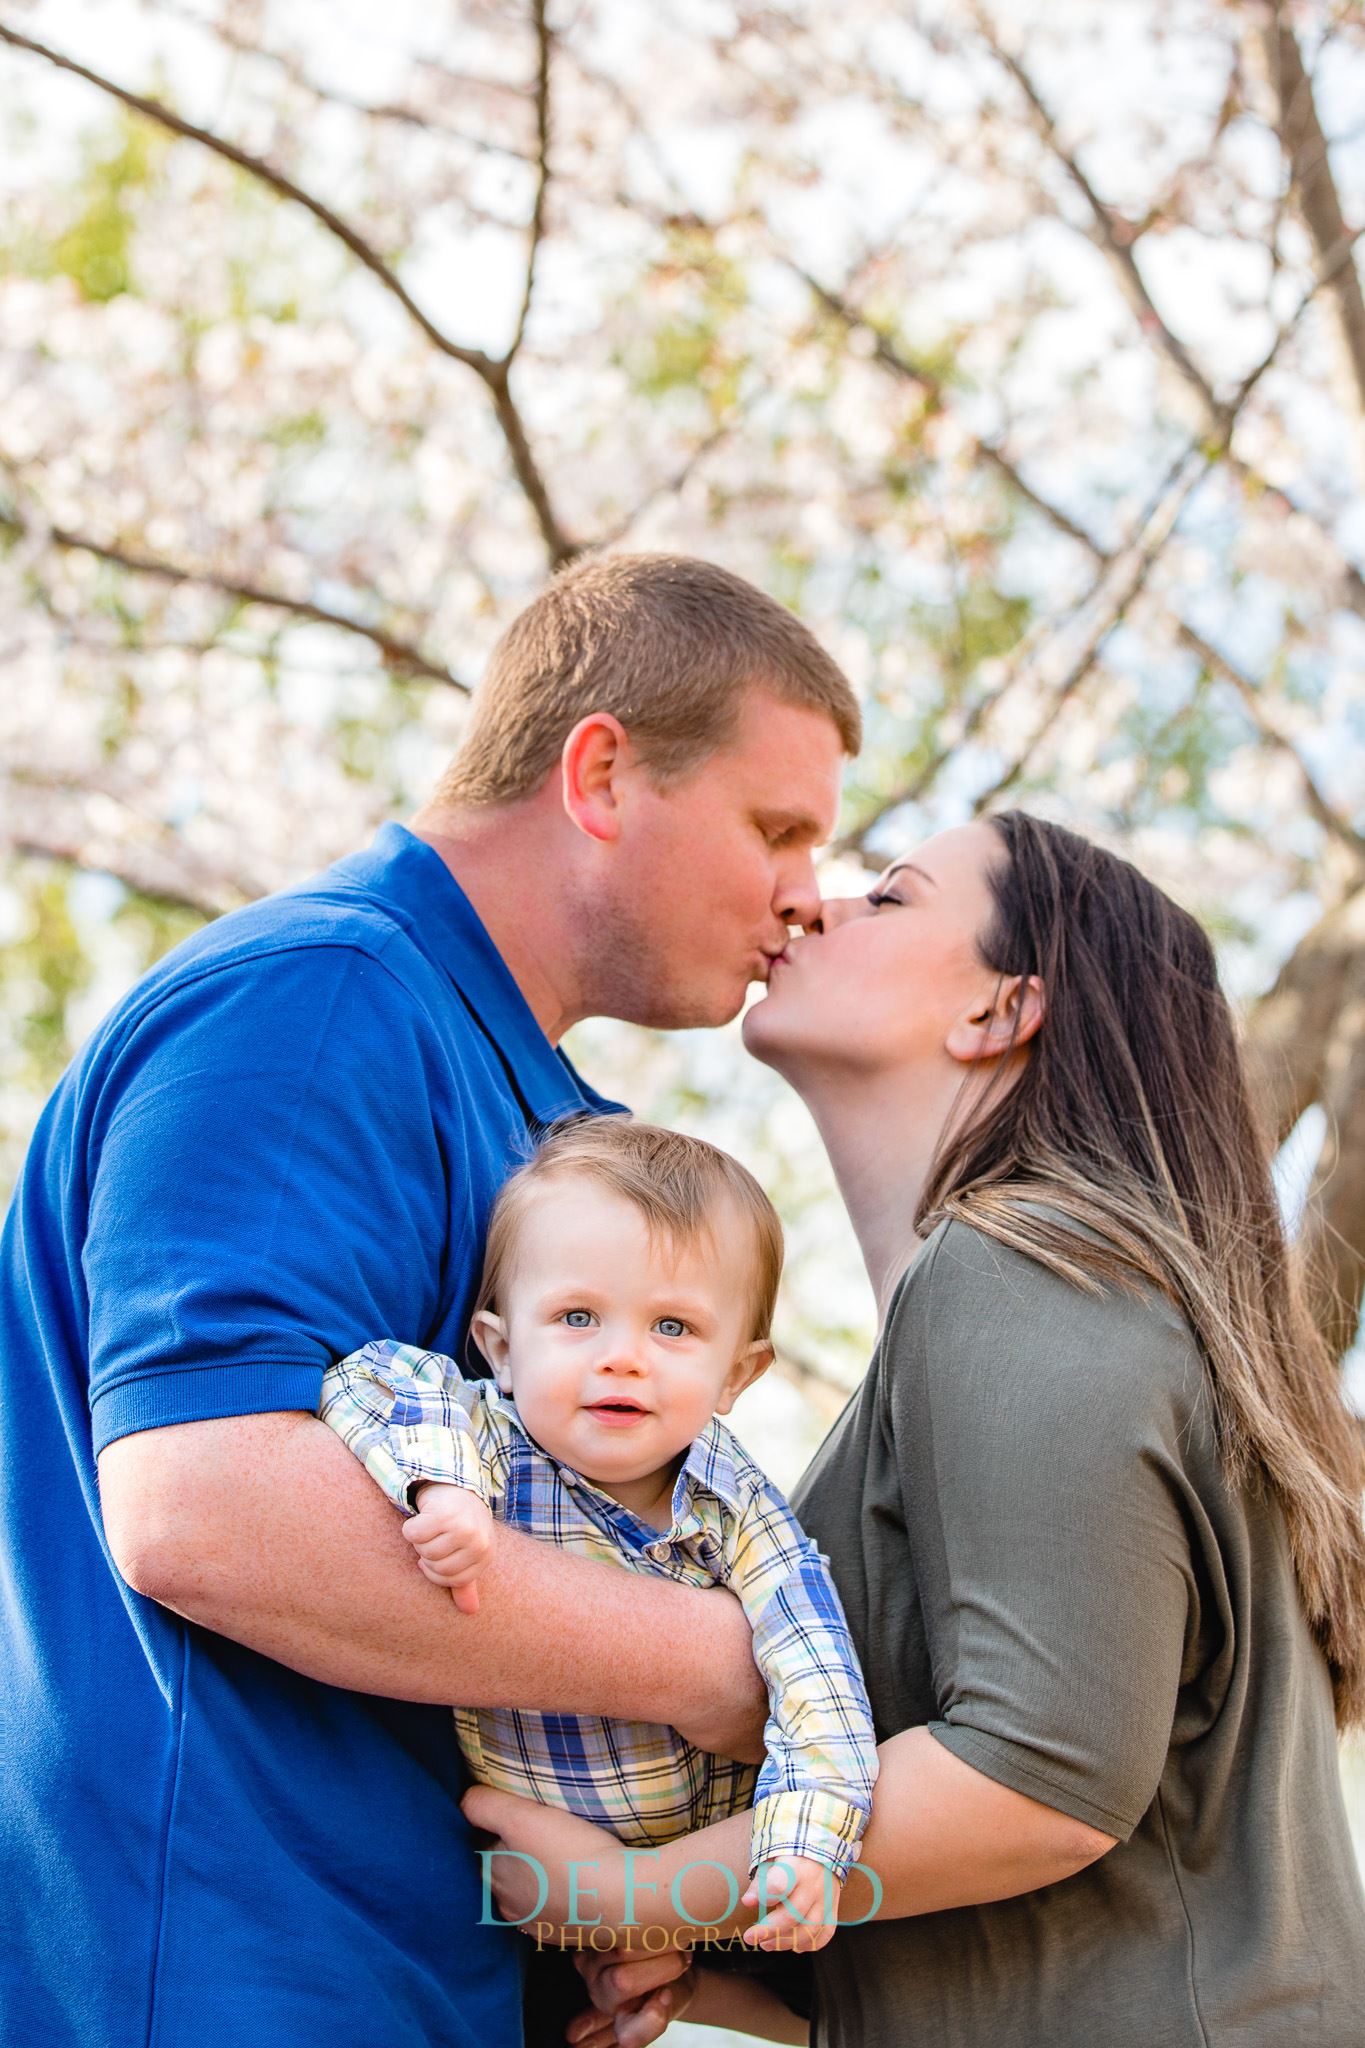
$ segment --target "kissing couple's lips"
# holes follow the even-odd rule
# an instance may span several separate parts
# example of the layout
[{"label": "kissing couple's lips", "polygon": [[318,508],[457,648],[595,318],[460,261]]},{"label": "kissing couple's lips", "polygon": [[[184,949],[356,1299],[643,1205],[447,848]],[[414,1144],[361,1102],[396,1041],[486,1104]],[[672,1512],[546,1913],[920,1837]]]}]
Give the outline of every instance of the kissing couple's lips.
[{"label": "kissing couple's lips", "polygon": [[789,966],[794,963],[798,950],[807,943],[807,936],[803,936],[790,939],[786,946],[778,952],[767,954],[770,974],[777,966]]},{"label": "kissing couple's lips", "polygon": [[763,965],[763,973],[754,975],[753,979],[761,979],[765,985],[771,986],[774,974],[779,967],[788,967],[794,964],[799,949],[806,944],[809,934],[792,935],[781,949],[761,948],[759,956]]},{"label": "kissing couple's lips", "polygon": [[793,954],[792,941],[790,940],[780,949],[763,948],[763,956],[767,963],[769,975],[776,966],[790,964]]}]

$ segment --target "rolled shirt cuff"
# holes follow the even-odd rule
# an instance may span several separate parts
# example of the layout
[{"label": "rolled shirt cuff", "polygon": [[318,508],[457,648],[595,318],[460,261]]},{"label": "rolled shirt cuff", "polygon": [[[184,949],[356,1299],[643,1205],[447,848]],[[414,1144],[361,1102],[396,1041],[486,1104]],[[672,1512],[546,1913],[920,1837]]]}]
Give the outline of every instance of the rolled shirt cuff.
[{"label": "rolled shirt cuff", "polygon": [[801,1857],[825,1864],[841,1882],[859,1854],[859,1845],[869,1817],[867,1809],[837,1794],[815,1789],[778,1791],[759,1800],[755,1809],[751,1839],[750,1874],[761,1864],[785,1857]]}]

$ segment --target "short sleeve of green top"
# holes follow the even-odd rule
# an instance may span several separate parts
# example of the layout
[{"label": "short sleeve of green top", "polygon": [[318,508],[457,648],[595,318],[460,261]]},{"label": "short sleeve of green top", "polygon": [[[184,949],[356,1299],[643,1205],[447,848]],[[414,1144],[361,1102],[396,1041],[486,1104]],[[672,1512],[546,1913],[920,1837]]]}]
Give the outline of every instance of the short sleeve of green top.
[{"label": "short sleeve of green top", "polygon": [[1206,1368],[1183,1318],[1156,1296],[1086,1292],[960,1222],[938,1229],[899,1288],[871,1369],[792,1499],[804,1524],[830,1558],[866,1675],[880,1739],[917,1724],[982,1774],[1117,1838],[1119,1846],[1074,1878],[1021,1898],[846,1931],[817,1960],[819,2043],[899,2044],[913,2011],[915,2048],[1064,2048],[1236,2043],[1357,2048],[1365,2038],[1365,1909],[1341,1800],[1328,1670],[1301,1613],[1281,1513],[1272,1501],[1226,1485],[1216,1451]]}]

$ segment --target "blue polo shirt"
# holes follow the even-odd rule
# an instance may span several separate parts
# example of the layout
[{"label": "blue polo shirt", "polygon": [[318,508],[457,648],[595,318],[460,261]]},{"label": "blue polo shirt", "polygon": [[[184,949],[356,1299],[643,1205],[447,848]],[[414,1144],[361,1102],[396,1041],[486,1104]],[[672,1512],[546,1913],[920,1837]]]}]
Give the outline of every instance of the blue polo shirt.
[{"label": "blue polo shirt", "polygon": [[0,2040],[77,2048],[517,2048],[519,1936],[481,1926],[477,1863],[458,1803],[465,1781],[449,1713],[321,1685],[181,1619],[125,1587],[104,1544],[96,1487],[96,1453],[121,1435],[189,1420],[316,1407],[324,1365],[380,1332],[461,1357],[490,1203],[534,1125],[611,1105],[589,1090],[545,1038],[473,909],[436,852],[393,824],[372,845],[306,884],[221,919],[167,956],[110,1013],[63,1077],[38,1126],[0,1241]]}]

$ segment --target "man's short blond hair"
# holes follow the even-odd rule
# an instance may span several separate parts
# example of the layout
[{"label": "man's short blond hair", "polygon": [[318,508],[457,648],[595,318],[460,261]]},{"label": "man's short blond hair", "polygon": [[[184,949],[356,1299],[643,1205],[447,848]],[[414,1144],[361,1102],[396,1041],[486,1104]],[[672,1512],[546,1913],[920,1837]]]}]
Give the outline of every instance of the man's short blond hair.
[{"label": "man's short blond hair", "polygon": [[562,572],[510,625],[495,648],[473,703],[466,736],[434,795],[437,803],[481,807],[513,801],[540,789],[576,723],[593,712],[610,712],[625,727],[657,782],[664,784],[690,773],[732,739],[746,693],[755,687],[829,717],[850,756],[861,742],[861,710],[846,677],[794,614],[741,578],[713,563],[685,556],[617,553],[592,557]]},{"label": "man's short blond hair", "polygon": [[539,1190],[572,1177],[588,1178],[631,1203],[644,1218],[651,1238],[673,1247],[690,1247],[700,1240],[715,1242],[733,1230],[735,1216],[749,1238],[749,1342],[769,1339],[783,1261],[783,1232],[776,1210],[755,1178],[737,1159],[706,1141],[620,1116],[594,1116],[558,1126],[544,1139],[530,1160],[504,1183],[493,1208],[476,1308],[502,1312],[522,1232]]}]

